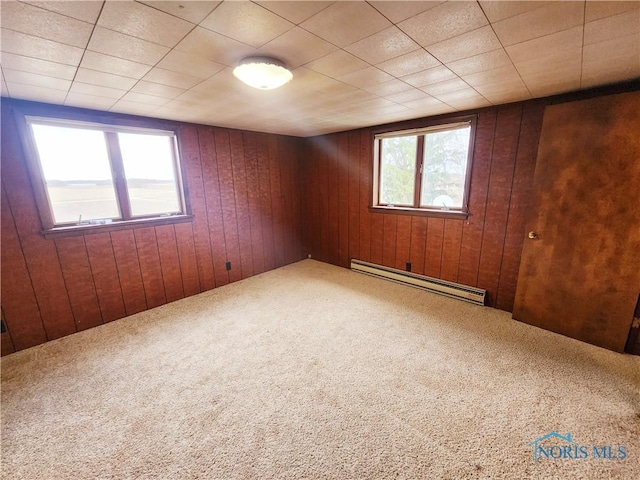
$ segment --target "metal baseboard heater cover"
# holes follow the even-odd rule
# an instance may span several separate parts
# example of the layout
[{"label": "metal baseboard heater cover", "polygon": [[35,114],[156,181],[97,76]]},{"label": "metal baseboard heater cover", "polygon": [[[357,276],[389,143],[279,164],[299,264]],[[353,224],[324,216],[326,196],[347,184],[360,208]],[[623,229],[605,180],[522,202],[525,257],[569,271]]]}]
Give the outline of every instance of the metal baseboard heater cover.
[{"label": "metal baseboard heater cover", "polygon": [[459,284],[384,266],[353,259],[351,262],[351,269],[354,271],[389,280],[421,289],[479,305],[485,305],[486,290]]}]

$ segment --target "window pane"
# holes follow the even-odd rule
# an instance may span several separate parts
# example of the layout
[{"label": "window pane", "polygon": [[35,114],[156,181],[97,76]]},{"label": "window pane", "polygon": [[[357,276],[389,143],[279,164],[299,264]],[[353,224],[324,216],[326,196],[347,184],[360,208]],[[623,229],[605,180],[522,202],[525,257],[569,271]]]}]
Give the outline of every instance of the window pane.
[{"label": "window pane", "polygon": [[176,213],[181,213],[181,206],[175,173],[175,168],[173,152],[173,138],[168,136],[127,133],[118,133],[120,147],[128,189],[132,216],[140,216]]},{"label": "window pane", "polygon": [[101,131],[45,125],[32,124],[35,141],[48,193],[55,224],[76,223],[92,220],[120,217],[104,135]]},{"label": "window pane", "polygon": [[429,133],[425,134],[423,172],[421,194],[421,206],[428,206],[440,208],[462,209],[463,201],[470,135],[471,127],[465,127],[452,130]]},{"label": "window pane", "polygon": [[380,203],[394,205],[413,205],[417,146],[417,136],[402,136],[391,138],[385,138],[381,140],[380,188]]}]

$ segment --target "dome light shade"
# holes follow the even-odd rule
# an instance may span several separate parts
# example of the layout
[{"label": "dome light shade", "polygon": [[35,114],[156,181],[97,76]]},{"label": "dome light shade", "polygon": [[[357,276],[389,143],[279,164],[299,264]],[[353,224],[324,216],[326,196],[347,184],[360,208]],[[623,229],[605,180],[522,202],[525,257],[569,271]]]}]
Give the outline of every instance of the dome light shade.
[{"label": "dome light shade", "polygon": [[268,90],[277,88],[289,82],[293,77],[292,73],[285,67],[284,63],[276,59],[268,57],[246,57],[240,61],[233,71],[234,76],[246,84],[254,88]]}]

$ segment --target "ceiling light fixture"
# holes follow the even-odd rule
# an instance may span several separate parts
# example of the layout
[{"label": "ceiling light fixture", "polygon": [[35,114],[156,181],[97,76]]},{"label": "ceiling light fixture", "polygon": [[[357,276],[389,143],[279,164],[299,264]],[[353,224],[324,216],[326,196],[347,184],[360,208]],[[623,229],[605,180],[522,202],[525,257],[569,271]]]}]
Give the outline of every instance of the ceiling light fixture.
[{"label": "ceiling light fixture", "polygon": [[253,56],[242,59],[233,71],[234,76],[246,84],[254,88],[268,90],[277,88],[289,82],[293,77],[291,71],[287,69],[284,63],[276,59],[269,57],[265,57]]}]

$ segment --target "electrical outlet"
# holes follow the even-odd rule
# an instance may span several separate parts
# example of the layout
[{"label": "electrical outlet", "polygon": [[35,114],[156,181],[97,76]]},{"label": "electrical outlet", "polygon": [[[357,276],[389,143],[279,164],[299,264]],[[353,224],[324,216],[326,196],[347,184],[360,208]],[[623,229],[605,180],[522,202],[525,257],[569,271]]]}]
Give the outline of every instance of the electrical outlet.
[{"label": "electrical outlet", "polygon": [[231,262],[226,262],[225,267],[227,271],[230,271],[231,269]]},{"label": "electrical outlet", "polygon": [[411,272],[412,266],[411,262],[406,262],[406,271]]}]

